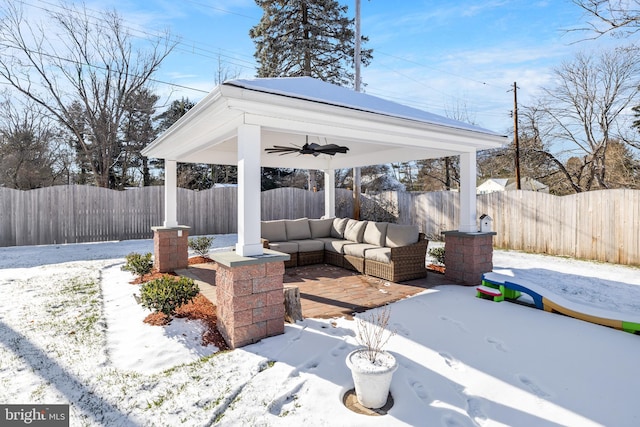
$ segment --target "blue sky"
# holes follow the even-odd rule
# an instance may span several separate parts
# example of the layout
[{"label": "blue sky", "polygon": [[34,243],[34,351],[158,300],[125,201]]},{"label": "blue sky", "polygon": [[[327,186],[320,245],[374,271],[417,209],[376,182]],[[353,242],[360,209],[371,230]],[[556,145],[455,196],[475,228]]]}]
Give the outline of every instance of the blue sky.
[{"label": "blue sky", "polygon": [[[585,18],[580,9],[569,0],[522,0],[446,1],[418,0],[412,1],[362,0],[362,31],[371,41],[365,46],[374,49],[373,64],[361,70],[366,92],[439,114],[451,116],[465,110],[474,123],[499,132],[510,133],[512,124],[513,93],[508,92],[514,81],[518,82],[520,104],[530,103],[541,87],[552,85],[552,70],[564,60],[570,60],[576,51],[594,50],[626,42],[606,37],[596,41],[578,41],[587,37],[564,31],[583,24]],[[166,100],[184,96],[197,101],[215,86],[218,62],[241,78],[255,77],[254,45],[248,35],[249,29],[259,21],[263,11],[252,0],[98,0],[87,5],[93,9],[116,8],[132,28],[154,33],[167,28],[182,41],[163,65],[156,79],[198,90],[184,89],[158,82],[156,89]],[[354,15],[354,0],[342,1],[349,6],[350,17]],[[31,2],[53,6],[38,0],[23,0]]]}]

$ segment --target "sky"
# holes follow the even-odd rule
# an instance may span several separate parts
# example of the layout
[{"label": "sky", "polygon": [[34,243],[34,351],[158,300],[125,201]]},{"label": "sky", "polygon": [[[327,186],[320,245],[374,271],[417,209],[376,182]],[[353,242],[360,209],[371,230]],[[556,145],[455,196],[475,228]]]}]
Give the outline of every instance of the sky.
[{"label": "sky", "polygon": [[[341,397],[355,385],[344,359],[358,347],[355,320],[310,318],[285,326],[285,333],[242,348],[208,357],[218,349],[201,345],[202,323],[175,318],[167,327],[151,326],[142,322],[149,312],[134,301],[139,288],[130,284],[133,274],[121,270],[126,253],[152,251],[152,239],[114,242],[0,248],[0,384],[0,402],[7,404],[70,404],[70,426],[204,426],[430,426],[467,427],[511,426],[526,427],[590,426],[636,427],[640,422],[637,401],[640,385],[636,375],[640,336],[509,302],[496,303],[477,298],[474,287],[442,285],[390,305],[389,327],[396,332],[385,347],[399,363],[390,385],[394,403],[388,414],[377,418],[357,414],[344,407]],[[543,294],[552,301],[570,301],[578,312],[605,309],[628,321],[640,316],[640,278],[638,268],[496,249],[493,256],[494,272],[522,285],[533,283],[548,290]],[[213,250],[222,250],[237,241],[237,235],[216,235]]]},{"label": "sky", "polygon": [[[553,84],[553,69],[580,51],[595,51],[630,42],[606,37],[596,40],[586,40],[592,35],[566,31],[584,25],[587,16],[569,0],[481,0],[442,1],[424,0],[409,1],[361,0],[362,33],[370,39],[364,47],[373,49],[373,62],[362,71],[364,90],[368,93],[435,113],[464,120],[507,135],[512,131],[513,85],[517,81],[519,106],[531,104],[542,88]],[[185,0],[178,2],[167,0],[97,0],[86,4],[92,9],[116,8],[135,34],[144,37],[167,30],[181,41],[165,61],[157,76],[156,90],[167,102],[184,97],[197,101],[215,86],[219,69],[225,69],[229,75],[244,78],[255,77],[256,65],[253,55],[255,48],[248,34],[251,27],[259,22],[263,10],[252,0]],[[56,8],[55,2],[36,0],[21,0],[25,4],[45,8]],[[354,17],[356,0],[343,0],[339,2],[348,6],[348,16]]]}]

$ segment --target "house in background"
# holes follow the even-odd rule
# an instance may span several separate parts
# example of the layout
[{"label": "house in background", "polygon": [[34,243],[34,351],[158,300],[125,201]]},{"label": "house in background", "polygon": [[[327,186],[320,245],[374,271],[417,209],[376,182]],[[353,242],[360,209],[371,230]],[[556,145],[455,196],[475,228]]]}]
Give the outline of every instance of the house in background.
[{"label": "house in background", "polygon": [[[477,187],[477,194],[485,194],[500,191],[505,191],[516,190],[516,182],[515,178],[490,178]],[[523,177],[521,180],[521,190],[534,191],[538,192],[549,193],[549,188],[547,185],[528,177]]]}]

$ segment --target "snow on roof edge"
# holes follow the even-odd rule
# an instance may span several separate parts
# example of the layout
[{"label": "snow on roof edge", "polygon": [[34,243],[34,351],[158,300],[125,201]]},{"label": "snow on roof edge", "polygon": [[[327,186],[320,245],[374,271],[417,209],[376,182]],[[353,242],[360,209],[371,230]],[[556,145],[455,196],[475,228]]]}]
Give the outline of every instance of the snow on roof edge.
[{"label": "snow on roof edge", "polygon": [[460,121],[452,119],[368,94],[359,92],[310,77],[282,77],[274,78],[236,79],[226,81],[222,84],[257,91],[311,101],[394,117],[477,132],[497,136],[505,136],[496,132]]}]

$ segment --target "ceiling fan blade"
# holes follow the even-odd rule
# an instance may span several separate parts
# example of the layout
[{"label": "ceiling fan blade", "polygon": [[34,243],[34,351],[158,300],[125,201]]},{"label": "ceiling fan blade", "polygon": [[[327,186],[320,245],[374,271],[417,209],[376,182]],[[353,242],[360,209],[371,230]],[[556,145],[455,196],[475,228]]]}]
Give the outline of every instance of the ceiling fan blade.
[{"label": "ceiling fan blade", "polygon": [[263,150],[270,154],[273,153],[280,153],[284,154],[289,153],[296,153],[300,150],[298,148],[288,147],[284,147],[280,145],[276,145],[272,147],[274,148],[266,148]]},{"label": "ceiling fan blade", "polygon": [[277,154],[281,155],[293,153],[304,154],[310,154],[316,157],[321,154],[331,155],[332,156],[338,153],[346,154],[349,148],[345,146],[340,146],[333,144],[320,145],[316,143],[306,143],[301,147],[295,147],[275,146],[271,148],[266,148],[265,151],[270,154]]}]

